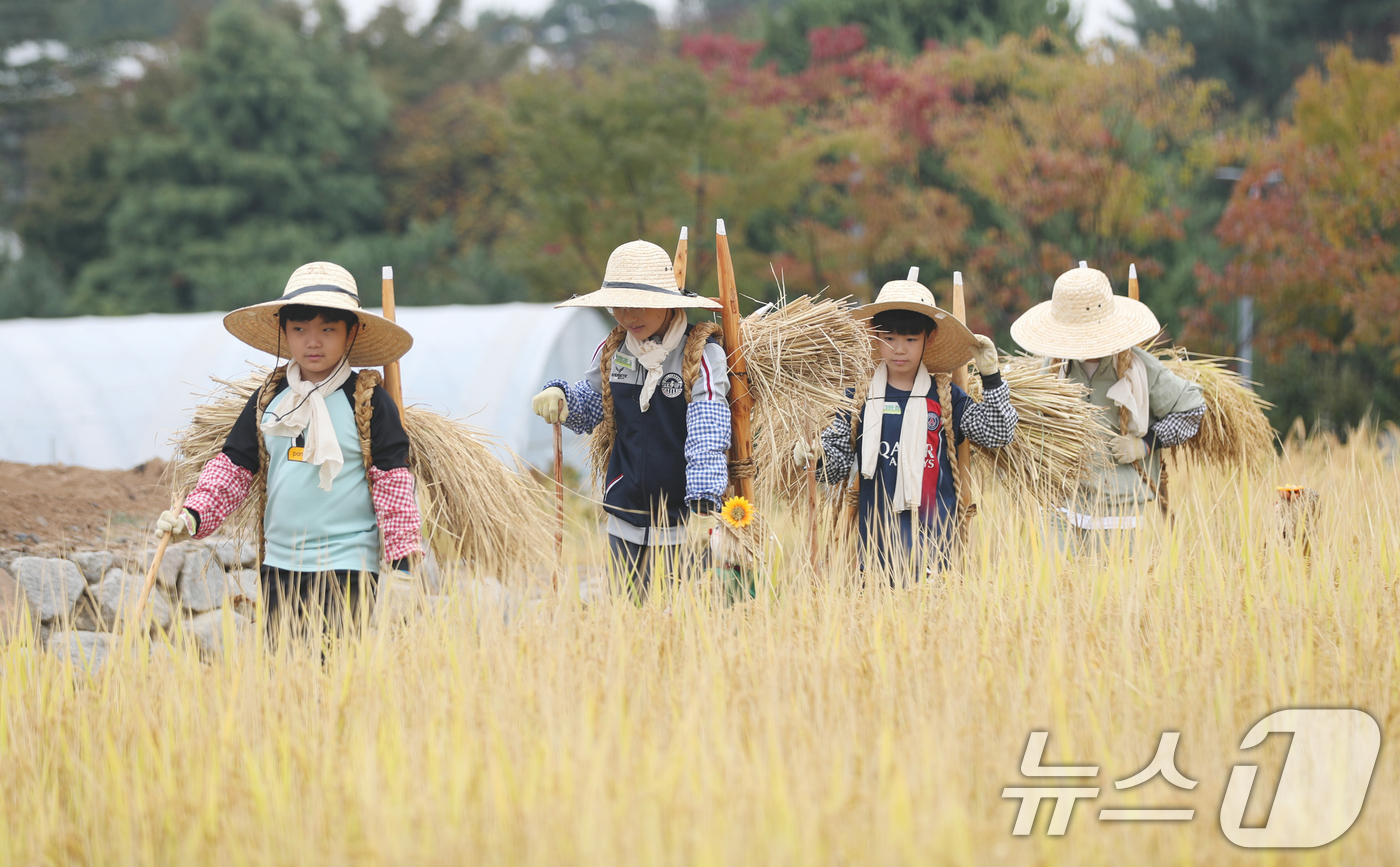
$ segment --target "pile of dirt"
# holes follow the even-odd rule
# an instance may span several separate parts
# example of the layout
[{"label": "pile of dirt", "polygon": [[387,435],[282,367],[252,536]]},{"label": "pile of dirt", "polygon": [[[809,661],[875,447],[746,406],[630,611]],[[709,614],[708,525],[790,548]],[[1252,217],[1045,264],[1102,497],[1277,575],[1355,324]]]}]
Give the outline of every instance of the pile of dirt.
[{"label": "pile of dirt", "polygon": [[161,511],[170,507],[170,494],[160,480],[167,464],[156,458],[127,471],[106,471],[59,465],[30,465],[0,461],[0,552],[48,555],[74,550],[100,550],[130,542],[143,542]]}]

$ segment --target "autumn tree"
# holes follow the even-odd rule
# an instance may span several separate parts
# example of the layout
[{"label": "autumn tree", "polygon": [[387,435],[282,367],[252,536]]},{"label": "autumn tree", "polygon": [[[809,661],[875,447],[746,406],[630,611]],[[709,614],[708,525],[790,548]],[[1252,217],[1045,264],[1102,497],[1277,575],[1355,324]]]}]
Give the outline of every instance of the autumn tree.
[{"label": "autumn tree", "polygon": [[[1331,366],[1342,356],[1369,373],[1355,384],[1349,405],[1331,404],[1332,422],[1355,422],[1371,400],[1385,418],[1400,415],[1400,240],[1400,59],[1381,62],[1357,59],[1348,47],[1337,47],[1327,54],[1324,68],[1311,70],[1299,80],[1291,119],[1281,123],[1276,135],[1231,140],[1222,145],[1222,157],[1248,162],[1217,231],[1233,254],[1223,269],[1202,271],[1203,287],[1214,301],[1231,301],[1247,294],[1255,299],[1256,352],[1274,366]],[[1328,385],[1309,375],[1315,405],[1327,402]],[[1214,321],[1204,311],[1197,327],[1203,336],[1219,332]],[[1307,412],[1302,405],[1292,404],[1290,412]]]}]

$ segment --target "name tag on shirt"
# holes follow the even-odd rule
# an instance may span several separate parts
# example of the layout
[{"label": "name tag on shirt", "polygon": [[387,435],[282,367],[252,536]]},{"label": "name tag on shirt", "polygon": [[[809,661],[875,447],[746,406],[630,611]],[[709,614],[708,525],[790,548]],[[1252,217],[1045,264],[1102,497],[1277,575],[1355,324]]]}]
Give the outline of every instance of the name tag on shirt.
[{"label": "name tag on shirt", "polygon": [[614,364],[632,371],[635,367],[635,362],[632,357],[623,355],[619,353],[613,356]]},{"label": "name tag on shirt", "polygon": [[888,401],[884,403],[883,413],[889,415],[897,415],[902,414],[902,409],[898,403]]},{"label": "name tag on shirt", "polygon": [[289,461],[300,462],[304,462],[304,447],[294,446],[289,448],[287,458]]}]

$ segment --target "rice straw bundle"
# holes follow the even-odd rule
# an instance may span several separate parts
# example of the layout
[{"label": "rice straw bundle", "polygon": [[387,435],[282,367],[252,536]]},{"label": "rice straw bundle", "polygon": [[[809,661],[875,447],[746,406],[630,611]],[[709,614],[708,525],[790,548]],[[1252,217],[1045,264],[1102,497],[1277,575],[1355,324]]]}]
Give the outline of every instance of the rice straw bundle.
[{"label": "rice straw bundle", "polygon": [[1263,411],[1271,406],[1249,388],[1245,380],[1227,366],[1227,359],[1211,356],[1190,356],[1182,347],[1158,349],[1156,355],[1170,371],[1201,386],[1207,408],[1198,434],[1176,448],[1180,454],[1228,469],[1242,467],[1252,472],[1260,472],[1273,464],[1276,456],[1274,448],[1276,436]]},{"label": "rice straw bundle", "polygon": [[874,370],[868,326],[852,317],[847,301],[803,296],[790,300],[782,297],[776,306],[742,319],[741,331],[748,368],[749,384],[753,397],[754,453],[758,485],[793,502],[805,498],[805,475],[791,460],[792,447],[799,436],[808,439],[828,426],[839,412],[851,410],[852,400],[847,391],[865,386]]},{"label": "rice straw bundle", "polygon": [[[1060,505],[1072,497],[1080,480],[1088,477],[1093,468],[1106,460],[1104,431],[1097,419],[1099,410],[1088,402],[1085,388],[1059,376],[1053,368],[1044,365],[1041,358],[1032,356],[1004,357],[1000,360],[1002,376],[1009,388],[1010,401],[1020,417],[1012,443],[1000,449],[986,449],[974,444],[973,450],[981,459],[973,461],[1013,490],[1047,505]],[[981,399],[980,377],[971,377],[970,391],[974,399]]]},{"label": "rice straw bundle", "polygon": [[[409,406],[404,415],[410,442],[409,465],[415,476],[426,537],[442,566],[464,560],[490,568],[548,561],[547,542],[549,535],[540,489],[501,463],[483,442],[484,433],[423,408]],[[185,497],[194,487],[204,465],[221,451],[231,428],[254,391],[264,383],[268,370],[262,367],[236,380],[213,379],[218,384],[194,410],[190,424],[173,436],[174,457],[167,470],[171,489]],[[253,505],[260,502],[265,480],[256,476],[248,498],[226,519],[221,532],[254,540],[261,532],[261,517]]]}]

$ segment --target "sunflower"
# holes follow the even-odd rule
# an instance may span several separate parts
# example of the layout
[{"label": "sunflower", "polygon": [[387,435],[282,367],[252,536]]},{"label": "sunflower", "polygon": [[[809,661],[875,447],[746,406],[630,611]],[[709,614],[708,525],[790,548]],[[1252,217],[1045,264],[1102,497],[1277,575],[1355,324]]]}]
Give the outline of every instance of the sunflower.
[{"label": "sunflower", "polygon": [[741,528],[748,526],[753,520],[756,515],[756,511],[753,505],[745,498],[741,496],[735,496],[725,502],[720,514],[722,519],[732,527]]}]

